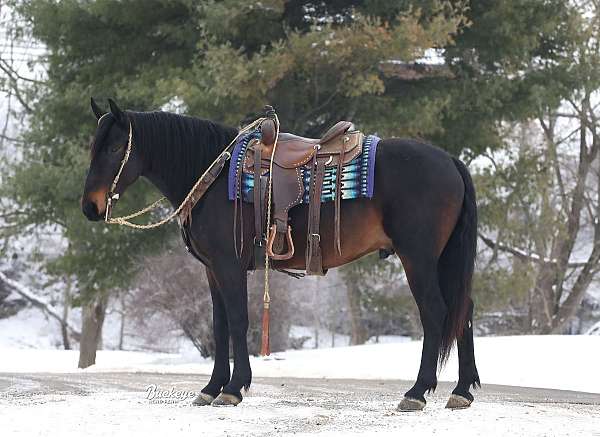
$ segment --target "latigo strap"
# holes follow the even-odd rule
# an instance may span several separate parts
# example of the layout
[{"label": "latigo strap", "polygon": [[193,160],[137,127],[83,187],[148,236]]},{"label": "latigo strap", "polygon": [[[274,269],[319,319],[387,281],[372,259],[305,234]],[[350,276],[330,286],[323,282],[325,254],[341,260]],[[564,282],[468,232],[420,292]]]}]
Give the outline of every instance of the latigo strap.
[{"label": "latigo strap", "polygon": [[324,275],[322,264],[322,258],[320,240],[321,240],[320,229],[321,194],[325,169],[325,164],[323,160],[319,159],[316,152],[314,157],[309,196],[309,217],[307,235],[306,262],[306,270],[308,275]]}]

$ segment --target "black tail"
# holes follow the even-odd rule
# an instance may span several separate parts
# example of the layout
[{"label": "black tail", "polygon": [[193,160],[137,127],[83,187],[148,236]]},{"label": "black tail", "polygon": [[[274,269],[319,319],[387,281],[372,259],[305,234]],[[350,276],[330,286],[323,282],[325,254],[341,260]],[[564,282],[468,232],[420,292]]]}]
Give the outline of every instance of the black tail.
[{"label": "black tail", "polygon": [[444,364],[447,359],[455,340],[461,337],[467,320],[470,301],[472,276],[474,271],[477,241],[477,210],[475,189],[468,169],[460,160],[453,158],[454,163],[464,181],[465,191],[461,214],[447,244],[444,249],[438,262],[438,274],[440,288],[448,310],[447,316],[439,352],[440,364]]}]

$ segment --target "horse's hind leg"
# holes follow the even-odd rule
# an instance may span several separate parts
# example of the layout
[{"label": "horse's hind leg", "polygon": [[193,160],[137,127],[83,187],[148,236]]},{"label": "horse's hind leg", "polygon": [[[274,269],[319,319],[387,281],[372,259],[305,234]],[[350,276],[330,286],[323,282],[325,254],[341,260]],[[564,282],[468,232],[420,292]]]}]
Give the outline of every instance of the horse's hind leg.
[{"label": "horse's hind leg", "polygon": [[447,308],[440,290],[437,271],[437,261],[434,257],[430,259],[413,257],[400,256],[407,276],[411,291],[417,303],[424,332],[421,362],[417,379],[413,387],[406,393],[404,398],[397,407],[401,411],[412,411],[424,409],[426,401],[424,397],[425,392],[435,390],[437,383],[436,371],[437,371],[438,358],[447,311]]},{"label": "horse's hind leg", "polygon": [[455,409],[466,408],[470,406],[474,399],[469,390],[471,386],[475,387],[480,386],[480,382],[478,373],[475,362],[472,319],[473,313],[473,301],[470,299],[467,319],[464,326],[463,335],[457,340],[459,365],[459,379],[458,383],[446,405],[447,408]]}]

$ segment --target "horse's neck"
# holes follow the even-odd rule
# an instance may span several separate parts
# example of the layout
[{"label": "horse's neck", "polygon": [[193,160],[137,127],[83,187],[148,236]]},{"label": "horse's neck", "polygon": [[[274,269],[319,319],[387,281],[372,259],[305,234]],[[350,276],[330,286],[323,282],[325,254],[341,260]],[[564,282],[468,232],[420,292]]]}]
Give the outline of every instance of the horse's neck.
[{"label": "horse's neck", "polygon": [[171,203],[174,208],[178,207],[182,200],[180,200],[181,196],[180,191],[177,187],[172,186],[159,174],[152,172],[146,172],[144,175],[162,194]]},{"label": "horse's neck", "polygon": [[[164,163],[164,165],[154,165],[150,171],[146,171],[143,175],[167,198],[174,208],[178,207],[185,198],[193,186],[208,167],[219,155],[222,149],[224,149],[234,137],[236,133],[235,129],[223,128],[223,131],[208,138],[197,138],[192,142],[199,147],[205,147],[205,153],[201,154],[201,158],[198,158],[198,162],[191,165],[185,161],[189,159],[189,154],[175,154],[170,158],[176,160],[174,163]],[[171,174],[173,168],[187,169],[176,175]],[[215,144],[207,144],[207,141],[213,142]],[[164,145],[165,148],[171,145]]]}]

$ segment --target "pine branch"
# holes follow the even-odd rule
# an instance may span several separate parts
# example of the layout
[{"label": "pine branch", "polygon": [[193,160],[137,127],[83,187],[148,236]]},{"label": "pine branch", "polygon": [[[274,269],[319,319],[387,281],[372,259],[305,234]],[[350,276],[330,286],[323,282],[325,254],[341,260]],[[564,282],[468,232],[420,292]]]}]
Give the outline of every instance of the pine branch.
[{"label": "pine branch", "polygon": [[398,79],[404,81],[415,81],[430,78],[441,78],[454,79],[455,75],[454,74],[447,65],[441,64],[408,63],[393,61],[384,61],[379,63],[379,70],[386,77]]}]

